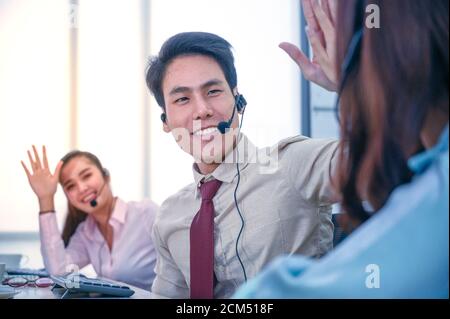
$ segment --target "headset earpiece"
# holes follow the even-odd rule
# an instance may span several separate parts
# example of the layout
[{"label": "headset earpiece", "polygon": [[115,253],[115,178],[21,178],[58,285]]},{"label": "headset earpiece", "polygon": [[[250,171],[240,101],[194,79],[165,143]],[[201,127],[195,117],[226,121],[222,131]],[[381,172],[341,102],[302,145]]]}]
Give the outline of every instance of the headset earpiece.
[{"label": "headset earpiece", "polygon": [[164,123],[166,123],[167,119],[167,117],[166,113],[162,113],[160,117],[161,121]]},{"label": "headset earpiece", "polygon": [[105,168],[101,169],[103,170],[103,176],[105,177],[109,177],[110,175],[109,170]]},{"label": "headset earpiece", "polygon": [[235,96],[235,105],[238,112],[241,113],[243,112],[247,104],[247,102],[242,94],[239,94]]}]

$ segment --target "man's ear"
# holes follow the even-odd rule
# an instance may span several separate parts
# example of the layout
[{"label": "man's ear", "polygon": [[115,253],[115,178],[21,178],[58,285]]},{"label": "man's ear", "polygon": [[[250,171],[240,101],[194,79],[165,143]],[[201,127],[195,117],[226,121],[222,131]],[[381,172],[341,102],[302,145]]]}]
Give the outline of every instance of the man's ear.
[{"label": "man's ear", "polygon": [[163,122],[163,130],[164,132],[169,133],[171,132],[171,130],[168,124],[167,123],[167,119],[166,122]]},{"label": "man's ear", "polygon": [[238,93],[238,89],[236,86],[232,91],[234,97],[236,97],[236,95],[240,94]]},{"label": "man's ear", "polygon": [[163,112],[160,117],[161,120],[163,124],[163,131],[167,133],[169,133],[171,130],[169,126],[168,125],[167,120],[168,122],[167,115],[165,109],[166,108],[163,108]]}]

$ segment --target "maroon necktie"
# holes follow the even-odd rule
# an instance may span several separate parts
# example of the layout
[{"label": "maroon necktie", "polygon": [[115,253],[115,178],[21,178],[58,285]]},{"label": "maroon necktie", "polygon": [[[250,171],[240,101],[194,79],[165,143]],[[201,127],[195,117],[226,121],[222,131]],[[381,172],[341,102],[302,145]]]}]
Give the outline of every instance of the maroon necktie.
[{"label": "maroon necktie", "polygon": [[192,299],[213,299],[214,255],[214,237],[213,230],[214,210],[213,199],[222,182],[217,180],[212,180],[201,185],[200,189],[202,200],[200,209],[193,219],[190,229],[190,295]]}]

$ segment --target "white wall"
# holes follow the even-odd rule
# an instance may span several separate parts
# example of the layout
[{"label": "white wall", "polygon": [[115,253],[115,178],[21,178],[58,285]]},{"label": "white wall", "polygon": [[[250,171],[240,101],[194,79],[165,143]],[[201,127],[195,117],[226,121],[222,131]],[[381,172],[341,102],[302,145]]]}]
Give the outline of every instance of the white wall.
[{"label": "white wall", "polygon": [[[26,150],[33,144],[40,145],[45,144],[49,146],[49,161],[54,164],[68,148],[68,112],[69,92],[66,77],[68,70],[68,47],[62,44],[69,42],[66,30],[66,5],[61,1],[48,0],[30,1],[4,1],[0,3],[0,176],[0,231],[27,230],[37,230],[38,205],[19,160],[27,160]],[[61,196],[58,196],[58,208],[63,209]]]},{"label": "white wall", "polygon": [[143,90],[145,86],[144,75],[145,62],[141,55],[142,48],[141,44],[140,1],[108,0],[81,0],[79,7],[78,31],[79,73],[78,87],[79,91],[78,142],[80,149],[90,151],[97,155],[104,165],[110,172],[114,193],[127,200],[142,200],[142,186],[144,177],[142,173],[143,161],[143,138],[142,134],[143,120]]},{"label": "white wall", "polygon": [[[163,133],[159,117],[160,111],[152,97],[150,119],[144,118],[144,74],[146,58],[142,56],[142,0],[79,0],[78,23],[79,39],[78,148],[94,152],[110,170],[114,193],[127,200],[139,200],[143,197],[145,179],[150,178],[150,197],[158,203],[192,181],[191,158],[180,150],[171,135]],[[54,166],[58,159],[70,150],[69,113],[69,45],[68,0],[0,0],[0,231],[37,231],[37,202],[27,181],[19,160],[26,160],[26,151],[32,144],[48,146],[50,164]],[[277,46],[282,41],[299,42],[299,0],[152,0],[150,10],[150,33],[151,53],[156,54],[164,41],[173,34],[184,31],[206,31],[216,33],[224,37],[234,46],[240,91],[249,102],[245,116],[243,130],[257,145],[264,146],[300,132],[300,75],[296,66]],[[144,175],[144,124],[147,119],[150,126],[150,176]],[[59,220],[64,219],[65,199],[60,189],[56,200]]]}]

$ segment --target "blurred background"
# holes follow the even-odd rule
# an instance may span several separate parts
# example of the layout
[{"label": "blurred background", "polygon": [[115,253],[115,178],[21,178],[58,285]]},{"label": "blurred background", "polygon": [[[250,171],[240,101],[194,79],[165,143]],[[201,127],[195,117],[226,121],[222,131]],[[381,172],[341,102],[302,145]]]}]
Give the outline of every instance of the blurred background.
[{"label": "blurred background", "polygon": [[[299,0],[14,0],[0,0],[0,242],[0,253],[20,253],[26,255],[24,267],[42,267],[39,249],[38,224],[38,203],[20,164],[20,160],[28,161],[26,151],[34,144],[39,148],[46,144],[52,171],[60,158],[72,149],[86,150],[96,154],[111,173],[113,192],[126,201],[150,198],[159,204],[167,197],[192,181],[191,158],[179,149],[172,136],[163,132],[159,116],[161,111],[145,86],[145,71],[149,56],[157,54],[164,40],[179,32],[202,31],[215,33],[225,38],[233,45],[238,75],[238,88],[248,101],[243,130],[256,145],[263,147],[290,136],[300,134],[316,137],[337,137],[337,126],[333,109],[335,95],[307,83],[302,77],[296,65],[277,45],[284,41],[295,43],[308,52]],[[55,201],[59,224],[61,229],[66,212],[66,200],[60,187]]]}]

